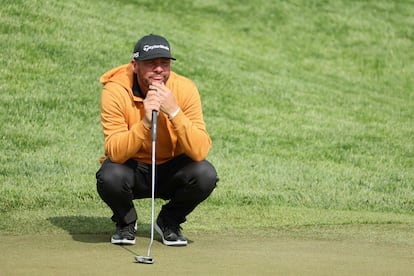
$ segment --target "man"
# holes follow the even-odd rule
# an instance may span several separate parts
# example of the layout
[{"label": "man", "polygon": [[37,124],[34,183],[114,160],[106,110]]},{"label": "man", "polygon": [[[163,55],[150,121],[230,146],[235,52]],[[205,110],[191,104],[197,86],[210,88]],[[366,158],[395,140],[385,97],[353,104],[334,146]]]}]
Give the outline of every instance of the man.
[{"label": "man", "polygon": [[164,37],[151,34],[141,38],[135,46],[131,62],[113,69],[104,74],[100,80],[103,85],[101,100],[101,120],[104,136],[105,157],[101,159],[102,166],[97,173],[97,190],[101,198],[111,209],[113,213],[112,219],[116,224],[116,231],[110,240],[114,244],[135,244],[137,214],[132,200],[151,197],[151,117],[153,109],[158,111],[156,149],[156,170],[155,197],[169,201],[162,207],[155,224],[155,230],[161,235],[164,245],[187,245],[187,240],[182,234],[180,224],[186,221],[186,216],[211,194],[218,180],[215,168],[206,160],[211,144],[211,140],[206,130],[199,93],[192,81],[170,70],[172,58],[169,43]]}]

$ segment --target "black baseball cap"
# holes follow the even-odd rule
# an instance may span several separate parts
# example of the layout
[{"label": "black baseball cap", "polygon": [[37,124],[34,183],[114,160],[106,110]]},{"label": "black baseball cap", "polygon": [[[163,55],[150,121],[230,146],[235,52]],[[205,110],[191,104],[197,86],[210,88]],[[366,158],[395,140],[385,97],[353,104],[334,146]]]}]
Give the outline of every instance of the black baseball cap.
[{"label": "black baseball cap", "polygon": [[150,34],[139,39],[134,48],[133,59],[141,61],[146,60],[157,58],[168,58],[173,60],[177,60],[171,56],[170,46],[168,41],[163,37],[158,35]]}]

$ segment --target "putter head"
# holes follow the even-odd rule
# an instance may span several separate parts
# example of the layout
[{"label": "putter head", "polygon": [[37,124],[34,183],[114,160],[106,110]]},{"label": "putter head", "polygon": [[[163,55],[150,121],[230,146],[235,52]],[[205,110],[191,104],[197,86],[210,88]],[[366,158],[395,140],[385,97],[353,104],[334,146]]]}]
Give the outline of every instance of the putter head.
[{"label": "putter head", "polygon": [[154,263],[154,259],[152,257],[148,256],[135,256],[135,258],[136,262],[141,263],[148,264],[152,264]]}]

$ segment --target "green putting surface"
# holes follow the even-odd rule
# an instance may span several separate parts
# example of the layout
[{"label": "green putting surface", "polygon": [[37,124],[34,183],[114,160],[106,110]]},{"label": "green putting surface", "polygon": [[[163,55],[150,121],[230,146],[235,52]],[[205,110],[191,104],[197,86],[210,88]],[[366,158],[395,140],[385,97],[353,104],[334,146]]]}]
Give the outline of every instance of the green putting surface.
[{"label": "green putting surface", "polygon": [[139,264],[134,261],[134,255],[146,255],[149,238],[139,236],[135,246],[118,246],[110,244],[106,235],[48,235],[0,236],[0,249],[3,255],[0,259],[0,275],[177,275],[414,275],[414,245],[410,244],[364,241],[303,239],[276,235],[236,235],[197,233],[187,233],[191,243],[186,247],[168,247],[155,240],[150,254],[155,260],[155,264]]}]

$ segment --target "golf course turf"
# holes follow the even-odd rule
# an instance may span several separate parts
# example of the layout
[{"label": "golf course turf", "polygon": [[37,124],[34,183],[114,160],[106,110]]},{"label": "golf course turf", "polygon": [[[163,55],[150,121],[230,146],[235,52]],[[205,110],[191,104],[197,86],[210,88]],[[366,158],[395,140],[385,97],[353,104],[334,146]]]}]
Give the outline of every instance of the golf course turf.
[{"label": "golf course turf", "polygon": [[[414,50],[414,1],[388,0],[364,1],[338,0],[251,0],[186,0],[178,1],[122,0],[86,1],[2,0],[0,7],[0,229],[0,275],[343,275],[414,275]],[[100,120],[101,75],[110,69],[130,61],[133,47],[138,38],[149,33],[160,34],[169,40],[174,57],[172,70],[193,80],[199,89],[206,125],[213,142],[208,159],[217,169],[220,180],[213,194],[188,216],[182,230],[190,241],[187,247],[174,248],[162,245],[157,235],[151,251],[155,264],[135,264],[134,255],[146,255],[150,232],[150,200],[135,201],[139,217],[138,235],[135,246],[115,246],[108,243],[115,228],[110,218],[112,213],[96,192],[96,172],[100,167],[99,159],[104,153],[104,142]],[[164,202],[159,199],[156,203],[157,214]]]},{"label": "golf course turf", "polygon": [[[221,233],[187,232],[190,242],[187,247],[166,247],[157,238],[152,247],[152,256],[155,260],[154,264],[139,264],[134,261],[134,255],[145,255],[149,239],[143,235],[138,235],[136,246],[120,246],[109,244],[109,235],[45,235],[1,236],[0,241],[3,255],[0,261],[0,275],[120,275],[124,274],[147,275],[414,275],[414,244],[405,244],[370,241],[365,234],[375,232],[373,226],[342,226],[343,236],[325,236],[322,240],[320,237],[302,236],[305,232],[309,233],[317,229],[304,229],[296,231],[274,230],[254,232]],[[382,225],[374,228],[381,229]]]}]

